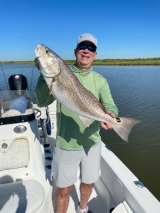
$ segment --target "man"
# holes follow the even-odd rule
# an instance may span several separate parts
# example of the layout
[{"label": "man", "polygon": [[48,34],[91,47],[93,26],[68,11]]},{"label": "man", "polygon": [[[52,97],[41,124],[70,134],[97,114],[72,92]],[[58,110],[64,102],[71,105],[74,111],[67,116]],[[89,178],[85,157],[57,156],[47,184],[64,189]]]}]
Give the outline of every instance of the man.
[{"label": "man", "polygon": [[[59,102],[57,104],[57,129],[56,146],[52,166],[52,172],[57,188],[55,199],[55,209],[56,213],[66,213],[68,206],[70,194],[72,186],[76,181],[77,176],[77,172],[79,165],[81,173],[80,176],[81,180],[80,189],[80,202],[77,209],[77,213],[93,213],[88,208],[87,204],[92,191],[93,185],[98,179],[100,174],[101,143],[101,138],[99,133],[100,129],[100,126],[107,130],[111,128],[109,123],[95,121],[88,127],[85,126],[78,116]],[[97,39],[92,34],[86,33],[79,36],[74,54],[75,54],[76,60],[75,64],[70,67],[84,87],[92,92],[98,100],[100,100],[105,107],[108,114],[113,117],[118,116],[118,110],[112,98],[107,81],[99,74],[94,71],[91,66],[97,54],[96,50],[97,48]],[[36,101],[39,107],[46,106],[53,102],[56,99],[51,95],[49,95],[49,90],[41,74],[35,90]],[[35,61],[36,66],[38,67],[37,61]]]}]

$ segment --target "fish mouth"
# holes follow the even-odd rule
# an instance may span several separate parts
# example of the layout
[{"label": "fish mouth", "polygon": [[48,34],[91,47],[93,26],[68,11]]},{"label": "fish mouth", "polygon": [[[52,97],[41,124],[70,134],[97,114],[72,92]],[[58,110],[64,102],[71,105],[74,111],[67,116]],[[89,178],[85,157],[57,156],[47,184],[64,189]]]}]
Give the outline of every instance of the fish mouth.
[{"label": "fish mouth", "polygon": [[40,51],[41,47],[40,49],[41,45],[40,44],[38,45],[37,46],[35,50],[36,57],[40,57]]}]

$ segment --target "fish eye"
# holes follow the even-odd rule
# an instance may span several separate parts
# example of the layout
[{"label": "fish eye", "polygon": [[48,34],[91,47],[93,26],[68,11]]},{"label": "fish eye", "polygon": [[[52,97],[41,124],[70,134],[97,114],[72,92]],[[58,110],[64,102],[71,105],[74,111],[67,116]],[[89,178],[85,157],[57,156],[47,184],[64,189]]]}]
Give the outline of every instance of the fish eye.
[{"label": "fish eye", "polygon": [[116,119],[116,120],[118,123],[122,121],[121,120],[118,116]]},{"label": "fish eye", "polygon": [[46,54],[47,53],[50,51],[46,50]]}]

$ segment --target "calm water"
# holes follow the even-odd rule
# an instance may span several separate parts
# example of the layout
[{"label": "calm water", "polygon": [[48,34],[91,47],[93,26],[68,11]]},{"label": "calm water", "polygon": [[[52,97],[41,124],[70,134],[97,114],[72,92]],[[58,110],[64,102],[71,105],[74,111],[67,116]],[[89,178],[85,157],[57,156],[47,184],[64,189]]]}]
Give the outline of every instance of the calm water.
[{"label": "calm water", "polygon": [[[160,174],[160,102],[160,66],[94,66],[95,70],[100,73],[105,77],[106,77],[110,86],[111,92],[116,104],[119,109],[119,115],[121,116],[137,118],[142,122],[135,126],[130,134],[128,143],[125,142],[112,130],[107,131],[101,130],[102,139],[104,142],[127,166],[145,185],[154,195],[160,201],[160,184],[159,180]],[[5,73],[6,82],[10,76],[10,75],[18,73],[25,75],[28,80],[28,85],[33,97],[33,101],[35,101],[33,93],[39,74],[38,70],[32,65],[3,65],[0,69],[1,76],[0,81],[0,88],[4,90],[7,88],[3,75],[2,68]]]}]

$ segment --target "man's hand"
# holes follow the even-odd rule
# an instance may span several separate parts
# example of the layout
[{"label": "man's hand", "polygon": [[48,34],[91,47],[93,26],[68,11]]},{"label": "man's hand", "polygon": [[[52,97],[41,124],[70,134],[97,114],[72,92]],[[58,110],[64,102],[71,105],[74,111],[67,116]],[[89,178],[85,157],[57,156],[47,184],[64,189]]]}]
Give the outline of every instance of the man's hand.
[{"label": "man's hand", "polygon": [[[106,130],[111,129],[112,129],[111,125],[107,122],[106,123],[102,122],[100,122],[101,127]],[[115,118],[116,117],[113,112],[112,113],[109,109],[107,112],[107,114],[108,114],[113,118]]]},{"label": "man's hand", "polygon": [[35,58],[34,62],[36,67],[37,67],[38,70],[40,70],[39,64],[37,58]]}]

